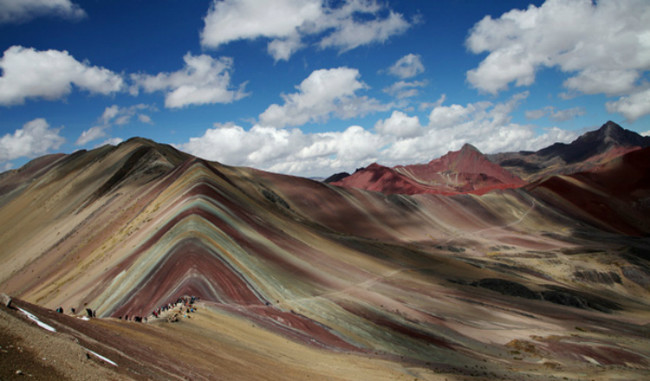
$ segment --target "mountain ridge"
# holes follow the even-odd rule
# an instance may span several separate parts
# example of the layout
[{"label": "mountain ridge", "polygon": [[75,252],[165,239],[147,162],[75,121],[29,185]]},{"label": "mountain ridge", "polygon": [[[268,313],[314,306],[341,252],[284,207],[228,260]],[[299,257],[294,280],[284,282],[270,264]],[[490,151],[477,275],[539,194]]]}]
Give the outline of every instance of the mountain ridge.
[{"label": "mountain ridge", "polygon": [[624,128],[612,121],[608,121],[596,130],[587,132],[580,136],[570,143],[557,143],[534,152],[525,151],[501,153],[488,155],[491,160],[528,181],[533,181],[554,174],[568,174],[588,170],[604,163],[613,158],[634,150],[650,146],[650,137],[645,137]]},{"label": "mountain ridge", "polygon": [[[339,186],[356,188],[382,192],[389,194],[406,194],[429,193],[448,194],[471,193],[480,194],[497,189],[516,188],[551,175],[571,174],[592,169],[626,153],[642,148],[650,146],[650,137],[644,137],[632,131],[627,130],[609,120],[597,130],[586,132],[570,143],[556,143],[535,152],[523,151],[483,155],[476,147],[466,143],[457,151],[451,151],[444,155],[425,164],[398,165],[393,167],[387,167],[376,163],[366,168],[359,169],[352,174],[341,173],[330,176],[325,182]],[[364,172],[372,172],[371,176]]]},{"label": "mountain ridge", "polygon": [[431,160],[428,164],[400,165],[390,168],[375,163],[366,168],[358,170],[353,174],[331,183],[333,185],[377,191],[388,194],[415,194],[422,193],[445,194],[475,193],[480,194],[496,189],[516,188],[525,184],[521,179],[488,160],[477,148],[469,144],[464,144],[459,151],[451,151],[439,158]]}]

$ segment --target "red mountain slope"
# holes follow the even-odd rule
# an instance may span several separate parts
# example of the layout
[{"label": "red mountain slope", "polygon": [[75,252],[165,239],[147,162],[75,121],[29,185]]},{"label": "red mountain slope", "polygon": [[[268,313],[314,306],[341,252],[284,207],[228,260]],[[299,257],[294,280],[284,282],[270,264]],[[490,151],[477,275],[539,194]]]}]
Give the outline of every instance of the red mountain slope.
[{"label": "red mountain slope", "polygon": [[466,143],[459,151],[453,151],[438,159],[433,160],[427,164],[408,165],[390,168],[375,164],[354,173],[354,174],[331,184],[342,186],[377,191],[387,194],[418,194],[422,193],[443,194],[452,194],[467,193],[482,194],[494,189],[518,188],[526,183],[497,164],[490,162],[478,149]]},{"label": "red mountain slope", "polygon": [[588,172],[584,172],[563,176],[555,176],[530,186],[531,192],[568,215],[582,219],[600,228],[631,235],[646,235],[650,233],[650,221],[647,217],[650,213],[650,180],[647,175],[650,171],[650,147],[630,152],[614,159]]}]

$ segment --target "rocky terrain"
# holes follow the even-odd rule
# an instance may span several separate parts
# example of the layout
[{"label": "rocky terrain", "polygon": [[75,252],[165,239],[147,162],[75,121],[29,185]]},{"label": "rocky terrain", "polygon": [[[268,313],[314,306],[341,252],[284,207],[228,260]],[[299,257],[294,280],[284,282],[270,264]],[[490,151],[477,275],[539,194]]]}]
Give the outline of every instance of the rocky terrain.
[{"label": "rocky terrain", "polygon": [[[375,164],[333,184],[209,162],[139,137],[120,144],[71,154],[46,156],[0,176],[0,290],[13,298],[10,308],[0,309],[2,379],[50,372],[56,379],[318,379],[455,380],[650,379],[650,304],[650,170],[650,149],[617,141],[620,132],[609,123],[568,146],[587,139],[594,150],[571,159],[553,150],[516,154],[525,162],[490,160],[471,145],[426,164],[387,168]],[[552,162],[569,164],[532,170]],[[542,152],[555,152],[542,160]]]}]

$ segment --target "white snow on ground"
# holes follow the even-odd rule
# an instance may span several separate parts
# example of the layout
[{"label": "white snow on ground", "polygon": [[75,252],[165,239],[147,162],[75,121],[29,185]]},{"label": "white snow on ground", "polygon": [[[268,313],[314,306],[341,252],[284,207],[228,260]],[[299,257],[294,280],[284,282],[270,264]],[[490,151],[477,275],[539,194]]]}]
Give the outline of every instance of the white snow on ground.
[{"label": "white snow on ground", "polygon": [[86,348],[83,348],[87,351],[98,358],[114,366],[119,366],[115,362],[93,351]]},{"label": "white snow on ground", "polygon": [[[38,317],[27,311],[19,307],[16,308],[22,313],[29,319],[33,321],[42,328],[52,332],[56,332],[55,328],[47,324],[40,321]],[[91,350],[84,348],[86,351],[107,363],[108,363],[114,366],[119,366],[115,362]]]},{"label": "white snow on ground", "polygon": [[40,321],[36,316],[25,310],[19,307],[17,307],[19,311],[26,315],[29,319],[33,321],[42,328],[52,332],[56,332],[56,329],[53,327]]}]

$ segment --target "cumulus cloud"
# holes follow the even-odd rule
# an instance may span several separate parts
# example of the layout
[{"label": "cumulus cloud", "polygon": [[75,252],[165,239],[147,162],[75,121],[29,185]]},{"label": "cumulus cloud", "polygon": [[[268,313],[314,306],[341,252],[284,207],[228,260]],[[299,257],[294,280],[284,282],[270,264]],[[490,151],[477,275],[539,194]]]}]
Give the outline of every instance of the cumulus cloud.
[{"label": "cumulus cloud", "polygon": [[568,89],[588,94],[603,93],[609,95],[619,95],[633,91],[641,74],[650,69],[650,8],[645,0],[603,0],[595,2],[588,0],[571,1],[563,0],[548,0],[539,7],[531,5],[526,10],[512,10],[495,19],[488,15],[474,26],[466,42],[468,49],[474,53],[489,53],[478,67],[467,72],[467,79],[471,85],[480,90],[494,94],[505,89],[513,82],[519,87],[534,83],[536,71],[544,67],[556,67],[572,76],[563,83]]},{"label": "cumulus cloud", "polygon": [[529,94],[525,92],[515,95],[502,103],[480,102],[463,105],[443,105],[445,97],[441,97],[431,110],[427,124],[422,124],[417,116],[411,116],[395,109],[389,117],[376,123],[373,131],[359,126],[352,126],[341,132],[306,133],[297,128],[285,129],[260,125],[255,125],[248,130],[235,124],[216,124],[205,132],[203,136],[192,138],[178,147],[195,155],[227,164],[249,166],[271,171],[303,176],[327,176],[337,172],[347,171],[376,162],[391,166],[400,164],[425,163],[450,151],[460,149],[464,143],[471,143],[485,153],[525,150],[536,150],[557,142],[567,142],[576,138],[576,133],[553,127],[538,131],[534,126],[512,123],[511,114]]},{"label": "cumulus cloud", "polygon": [[419,95],[419,91],[418,88],[425,87],[428,83],[425,81],[399,81],[382,90],[386,93],[399,99],[403,99]]},{"label": "cumulus cloud", "polygon": [[393,64],[389,69],[389,73],[403,79],[410,78],[424,72],[424,66],[419,55],[409,54],[399,59],[395,64]]},{"label": "cumulus cloud", "polygon": [[[125,125],[130,123],[132,118],[137,115],[138,120],[142,123],[151,124],[153,123],[150,116],[145,113],[158,110],[154,106],[143,104],[138,104],[128,107],[120,107],[117,105],[106,107],[100,118],[98,118],[96,125],[87,130],[83,131],[75,143],[77,145],[81,146],[93,141],[107,136],[106,131],[114,125]],[[113,141],[119,138],[108,139]]]},{"label": "cumulus cloud", "polygon": [[66,140],[59,134],[63,127],[55,128],[51,128],[45,119],[41,118],[37,118],[24,124],[22,129],[18,129],[12,134],[6,134],[0,138],[0,163],[24,157],[30,158],[42,155],[59,148]]},{"label": "cumulus cloud", "polygon": [[314,22],[322,15],[321,2],[317,0],[304,1],[300,0],[281,0],[272,2],[248,0],[240,1],[226,0],[224,1],[213,1],[204,20],[205,25],[201,35],[201,42],[203,46],[216,48],[229,42],[244,39],[254,39],[259,37],[278,38],[286,38],[296,33],[297,29],[305,23]]},{"label": "cumulus cloud", "polygon": [[68,0],[0,0],[0,24],[9,23],[17,23],[26,22],[38,17],[47,16],[54,16],[72,20],[77,20],[85,17],[86,13],[77,5]]},{"label": "cumulus cloud", "polygon": [[302,43],[298,34],[295,33],[283,39],[275,39],[268,43],[267,50],[270,55],[277,61],[282,60],[288,61],[291,56],[298,50],[305,45]]},{"label": "cumulus cloud", "polygon": [[310,122],[323,122],[328,120],[332,114],[342,119],[365,115],[373,111],[386,110],[389,106],[382,104],[375,99],[356,95],[357,91],[368,87],[359,80],[360,75],[357,69],[341,67],[330,69],[323,69],[314,71],[296,87],[298,91],[295,93],[282,95],[284,105],[272,104],[259,117],[261,125],[278,127],[301,125]]},{"label": "cumulus cloud", "polygon": [[518,124],[512,122],[511,114],[528,95],[527,91],[515,95],[503,103],[482,102],[470,103],[464,105],[454,104],[447,106],[441,104],[433,108],[429,115],[429,122],[420,136],[396,140],[382,153],[387,163],[425,162],[442,155],[451,150],[459,150],[465,142],[472,144],[484,153],[492,153],[508,151],[531,150],[537,150],[559,141],[566,142],[575,139],[576,133],[554,127],[541,131],[536,131],[535,126]]},{"label": "cumulus cloud", "polygon": [[646,89],[634,93],[628,96],[621,97],[616,101],[606,103],[606,107],[609,112],[617,112],[623,115],[627,120],[631,122],[645,115],[650,114],[650,89]]},{"label": "cumulus cloud", "polygon": [[411,137],[420,136],[424,131],[420,124],[419,118],[416,116],[411,117],[400,111],[394,110],[390,117],[384,120],[379,120],[375,125],[375,130],[382,135],[390,135],[398,137]]},{"label": "cumulus cloud", "polygon": [[227,124],[215,124],[214,128],[206,130],[204,136],[191,138],[188,142],[179,146],[182,150],[207,159],[233,165],[249,166],[277,172],[308,176],[316,174],[325,175],[332,171],[340,171],[346,169],[352,163],[368,164],[376,159],[377,147],[382,144],[382,139],[359,126],[351,126],[344,131],[306,134],[299,129],[285,129],[256,125],[247,130],[240,126],[231,123]]},{"label": "cumulus cloud", "polygon": [[12,46],[5,51],[0,61],[0,68],[2,72],[0,79],[0,105],[8,105],[23,104],[26,98],[41,98],[52,100],[61,98],[72,92],[72,85],[87,92],[107,95],[122,90],[124,83],[121,76],[107,69],[96,66],[91,66],[87,61],[79,62],[66,51],[51,50],[41,51],[20,46]]},{"label": "cumulus cloud", "polygon": [[331,2],[323,0],[281,0],[272,2],[261,0],[214,0],[204,20],[205,26],[201,33],[201,43],[203,47],[215,48],[233,41],[262,38],[271,39],[266,50],[277,60],[288,60],[293,53],[305,45],[304,40],[311,36],[321,48],[337,48],[343,52],[363,45],[385,41],[392,36],[404,32],[410,25],[401,14],[389,10],[375,0],[347,0],[337,7],[333,7]]},{"label": "cumulus cloud", "polygon": [[531,120],[539,119],[545,116],[554,121],[559,122],[570,120],[585,114],[585,109],[581,107],[576,107],[568,109],[560,110],[556,110],[556,108],[552,106],[548,106],[541,109],[533,110],[529,110],[525,112],[526,119],[533,119]]},{"label": "cumulus cloud", "polygon": [[181,70],[170,73],[160,73],[154,76],[147,74],[134,74],[130,76],[135,83],[131,88],[131,94],[137,94],[140,88],[149,93],[160,91],[165,92],[165,108],[180,108],[191,105],[198,105],[220,103],[230,103],[249,95],[244,92],[245,82],[237,88],[232,88],[230,82],[233,60],[227,57],[223,57],[216,59],[204,54],[195,56],[188,52],[183,58],[185,65]]}]

